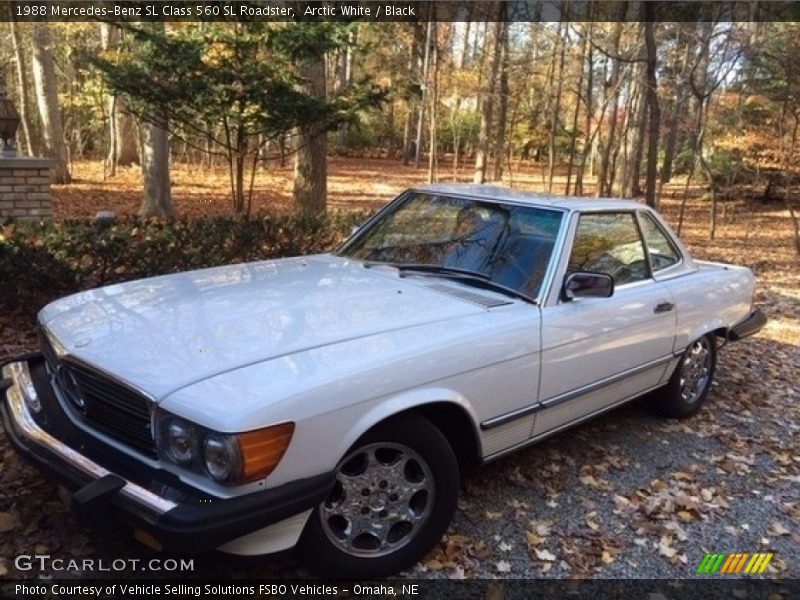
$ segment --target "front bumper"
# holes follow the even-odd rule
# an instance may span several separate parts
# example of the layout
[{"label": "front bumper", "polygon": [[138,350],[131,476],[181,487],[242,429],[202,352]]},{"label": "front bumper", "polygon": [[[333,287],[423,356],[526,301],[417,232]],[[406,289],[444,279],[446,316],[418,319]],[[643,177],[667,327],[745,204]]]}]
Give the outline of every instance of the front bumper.
[{"label": "front bumper", "polygon": [[174,475],[150,467],[127,454],[103,444],[76,427],[65,415],[50,385],[41,356],[27,356],[5,362],[0,380],[0,409],[6,433],[18,453],[72,492],[71,507],[79,521],[96,523],[107,515],[115,517],[137,529],[137,539],[147,540],[148,545],[179,552],[216,548],[238,538],[313,508],[326,498],[336,478],[333,472],[295,481],[267,490],[227,499],[212,497],[177,480]]},{"label": "front bumper", "polygon": [[760,309],[755,309],[747,318],[730,328],[728,335],[728,341],[737,341],[755,334],[763,328],[767,322],[767,317]]}]

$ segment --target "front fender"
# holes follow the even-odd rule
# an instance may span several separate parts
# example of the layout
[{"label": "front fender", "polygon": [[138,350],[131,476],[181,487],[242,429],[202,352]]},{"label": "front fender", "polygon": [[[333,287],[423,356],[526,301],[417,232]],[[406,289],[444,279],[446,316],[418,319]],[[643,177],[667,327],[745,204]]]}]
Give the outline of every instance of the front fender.
[{"label": "front fender", "polygon": [[448,403],[465,412],[476,431],[478,422],[474,408],[468,399],[454,390],[443,387],[429,387],[404,391],[346,406],[299,421],[291,444],[279,466],[267,480],[272,485],[316,473],[325,472],[335,469],[339,462],[362,436],[377,424],[400,413],[433,404]]},{"label": "front fender", "polygon": [[457,406],[466,413],[473,427],[473,433],[477,431],[478,419],[471,404],[465,397],[454,390],[442,387],[436,387],[411,390],[394,395],[372,405],[362,416],[358,418],[349,432],[341,441],[338,454],[342,458],[359,438],[379,423],[399,413],[437,403],[445,402]]}]

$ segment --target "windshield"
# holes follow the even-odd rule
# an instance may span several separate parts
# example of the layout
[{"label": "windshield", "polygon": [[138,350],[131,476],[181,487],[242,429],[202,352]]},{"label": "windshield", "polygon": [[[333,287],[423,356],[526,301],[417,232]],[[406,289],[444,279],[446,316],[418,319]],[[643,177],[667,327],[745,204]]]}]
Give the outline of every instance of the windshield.
[{"label": "windshield", "polygon": [[481,273],[490,281],[530,298],[537,298],[553,250],[554,242],[561,225],[562,215],[561,211],[415,192],[399,198],[380,216],[355,234],[339,251],[340,255],[364,261],[398,265],[430,266],[429,272],[439,267],[443,270]]}]

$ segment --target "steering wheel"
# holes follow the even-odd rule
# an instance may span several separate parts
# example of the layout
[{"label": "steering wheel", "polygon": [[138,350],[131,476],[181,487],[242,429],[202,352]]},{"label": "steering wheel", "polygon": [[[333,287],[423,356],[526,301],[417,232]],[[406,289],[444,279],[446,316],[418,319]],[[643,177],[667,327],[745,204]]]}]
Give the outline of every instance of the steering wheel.
[{"label": "steering wheel", "polygon": [[633,281],[644,279],[647,273],[646,262],[644,259],[639,259],[631,263],[627,264],[622,263],[611,272],[609,274],[614,278],[616,285],[621,285]]}]

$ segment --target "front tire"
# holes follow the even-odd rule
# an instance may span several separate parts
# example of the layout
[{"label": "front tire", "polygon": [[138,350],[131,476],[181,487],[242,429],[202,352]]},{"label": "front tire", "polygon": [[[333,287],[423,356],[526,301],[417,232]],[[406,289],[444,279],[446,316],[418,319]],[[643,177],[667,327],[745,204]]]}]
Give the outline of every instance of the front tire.
[{"label": "front tire", "polygon": [[440,540],[451,520],[456,507],[460,480],[458,462],[445,436],[429,421],[417,415],[400,415],[380,424],[360,438],[338,465],[335,486],[328,498],[313,510],[300,541],[299,548],[308,568],[323,576],[354,579],[392,575],[418,561]]},{"label": "front tire", "polygon": [[713,334],[708,334],[691,343],[683,354],[668,384],[660,391],[656,404],[657,411],[662,415],[673,418],[686,418],[696,413],[704,403],[711,387],[716,365],[716,349],[715,338]]}]

